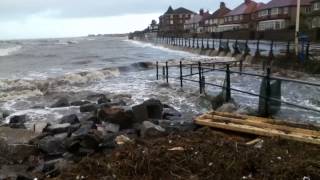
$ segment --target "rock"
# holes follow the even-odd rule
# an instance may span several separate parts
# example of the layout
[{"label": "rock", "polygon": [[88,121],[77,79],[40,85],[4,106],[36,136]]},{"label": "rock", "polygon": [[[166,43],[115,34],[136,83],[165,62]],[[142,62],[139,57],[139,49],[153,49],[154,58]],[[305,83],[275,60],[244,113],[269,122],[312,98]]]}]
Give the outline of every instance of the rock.
[{"label": "rock", "polygon": [[48,126],[45,131],[50,133],[57,134],[62,133],[69,132],[69,131],[71,124],[69,123],[65,123],[63,124],[57,124]]},{"label": "rock", "polygon": [[232,113],[236,111],[237,111],[237,107],[233,104],[231,103],[228,103],[224,104],[216,110],[219,112],[223,112]]},{"label": "rock", "polygon": [[62,139],[66,139],[69,135],[69,133],[62,133],[58,134],[55,134],[54,137],[57,138]]},{"label": "rock", "polygon": [[117,136],[115,133],[113,133],[109,134],[111,133],[104,135],[102,141],[99,146],[102,148],[106,148],[111,149],[115,148],[117,144],[115,140]]},{"label": "rock", "polygon": [[97,130],[101,132],[103,133],[101,134],[106,134],[112,132],[110,133],[115,133],[119,132],[120,128],[121,127],[117,124],[110,123],[106,122],[104,122],[100,125],[101,126],[97,125]]},{"label": "rock", "polygon": [[1,110],[1,114],[0,112],[1,116],[0,119],[5,119],[10,116],[10,112],[5,110]]},{"label": "rock", "polygon": [[13,116],[10,118],[9,125],[10,127],[16,129],[24,129],[26,128],[24,124],[26,121],[27,116],[25,115],[15,115],[17,116]]},{"label": "rock", "polygon": [[120,125],[120,129],[126,129],[131,128],[134,122],[134,116],[131,108],[127,107],[107,107],[101,109],[98,114],[98,119],[101,121],[109,122],[111,123]]},{"label": "rock", "polygon": [[222,106],[225,101],[225,100],[222,93],[214,97],[209,101],[211,101],[212,109],[216,110],[218,108]]},{"label": "rock", "polygon": [[178,118],[182,116],[182,114],[174,108],[169,106],[170,107],[167,107],[163,109],[163,115],[162,119],[166,119],[170,120],[174,118],[172,117]]},{"label": "rock", "polygon": [[162,120],[158,120],[158,125],[165,129],[167,133],[176,132],[185,132],[194,131],[196,129],[196,125],[191,121],[180,121]]},{"label": "rock", "polygon": [[92,103],[91,102],[82,100],[83,101],[77,101],[71,102],[71,104],[69,105],[74,106],[82,106],[88,104]]},{"label": "rock", "polygon": [[99,144],[102,142],[102,138],[95,133],[91,133],[86,135],[81,138],[80,145],[82,148],[96,150],[99,148]]},{"label": "rock", "polygon": [[96,127],[94,123],[95,122],[90,121],[86,121],[86,122],[81,123],[81,125],[79,129],[78,129],[74,132],[73,132],[72,136],[78,138],[79,138],[88,134],[92,129],[96,129]]},{"label": "rock", "polygon": [[58,99],[56,102],[49,107],[53,108],[66,107],[70,106],[70,104],[67,98],[63,97],[59,99]]},{"label": "rock", "polygon": [[61,124],[69,123],[70,124],[75,124],[79,123],[79,119],[78,119],[77,115],[73,114],[72,115],[68,115],[63,117],[62,118],[60,121]]},{"label": "rock", "polygon": [[141,136],[144,137],[157,137],[163,135],[165,131],[165,129],[158,125],[156,125],[148,121],[144,121],[142,124],[141,129]]},{"label": "rock", "polygon": [[44,122],[40,122],[35,124],[34,123],[33,130],[35,133],[39,133],[39,134],[43,132],[45,128],[46,129],[48,127],[48,123]]},{"label": "rock", "polygon": [[161,101],[154,99],[150,99],[148,100],[143,103],[146,107],[148,112],[148,117],[151,119],[160,119],[162,118],[163,106],[161,102]]},{"label": "rock", "polygon": [[84,113],[87,112],[93,112],[97,110],[98,110],[99,106],[96,104],[88,104],[80,106],[80,112]]},{"label": "rock", "polygon": [[14,162],[22,162],[27,159],[34,154],[35,154],[36,150],[36,147],[31,145],[25,144],[9,144],[5,141],[0,139],[0,150],[1,154],[5,154],[4,158],[7,157],[9,161]]},{"label": "rock", "polygon": [[50,136],[46,136],[48,137],[45,137],[39,141],[39,149],[48,154],[49,155],[61,155],[66,152],[65,145],[64,147],[63,140],[65,140],[57,137]]},{"label": "rock", "polygon": [[99,99],[97,101],[98,104],[110,103],[112,101],[109,99],[104,95],[100,95]]},{"label": "rock", "polygon": [[149,119],[148,115],[148,111],[146,105],[144,104],[138,104],[140,105],[133,106],[132,109],[134,116],[134,122],[138,123],[142,123],[143,121],[147,121]]},{"label": "rock", "polygon": [[62,170],[66,170],[71,163],[68,161],[62,158],[57,158],[59,159],[56,159],[44,162],[40,165],[38,166],[34,172],[37,172],[44,173],[47,177],[50,176],[50,178],[58,176]]}]

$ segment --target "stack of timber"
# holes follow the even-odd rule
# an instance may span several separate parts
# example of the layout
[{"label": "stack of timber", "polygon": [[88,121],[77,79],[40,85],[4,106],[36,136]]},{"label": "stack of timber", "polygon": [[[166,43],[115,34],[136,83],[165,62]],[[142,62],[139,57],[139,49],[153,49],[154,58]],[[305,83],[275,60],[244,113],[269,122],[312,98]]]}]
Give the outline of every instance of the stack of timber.
[{"label": "stack of timber", "polygon": [[247,116],[227,113],[217,112],[210,112],[199,117],[195,119],[195,124],[212,127],[215,128],[225,130],[238,132],[252,134],[260,136],[277,137],[285,139],[298,141],[320,145],[320,130],[314,130],[302,128],[295,124],[291,124],[283,121],[274,120],[270,119],[251,116]]}]

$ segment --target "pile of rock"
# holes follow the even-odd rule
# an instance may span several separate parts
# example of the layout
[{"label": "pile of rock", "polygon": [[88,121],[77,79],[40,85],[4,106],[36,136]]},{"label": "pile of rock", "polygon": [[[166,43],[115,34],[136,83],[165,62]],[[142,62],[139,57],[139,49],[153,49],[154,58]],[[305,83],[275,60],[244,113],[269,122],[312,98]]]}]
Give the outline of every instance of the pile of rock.
[{"label": "pile of rock", "polygon": [[[74,114],[63,117],[58,124],[39,123],[34,126],[33,133],[38,136],[32,137],[26,145],[30,146],[34,151],[40,153],[33,158],[32,163],[29,163],[25,170],[29,170],[30,174],[37,174],[53,177],[59,175],[62,169],[66,167],[70,163],[78,162],[83,157],[99,152],[109,152],[116,147],[123,144],[134,142],[136,138],[143,137],[145,138],[164,135],[176,131],[182,131],[193,130],[194,126],[191,120],[192,117],[185,118],[179,111],[172,107],[161,103],[159,100],[153,99],[148,100],[140,104],[133,106],[128,106],[123,102],[113,102],[104,96],[101,96],[96,103],[87,102],[85,103],[78,103],[80,106],[80,111],[88,118],[80,118]],[[12,117],[10,121],[10,127],[18,128],[22,128],[26,118],[22,116],[20,117]],[[59,100],[52,107],[66,106],[71,105],[65,100]],[[25,174],[24,177],[32,177]]]}]

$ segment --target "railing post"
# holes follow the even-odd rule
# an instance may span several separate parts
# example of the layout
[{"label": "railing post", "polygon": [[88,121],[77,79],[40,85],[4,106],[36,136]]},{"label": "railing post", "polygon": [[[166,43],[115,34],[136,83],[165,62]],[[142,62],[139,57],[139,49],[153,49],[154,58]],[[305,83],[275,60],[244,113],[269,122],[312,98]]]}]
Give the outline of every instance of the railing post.
[{"label": "railing post", "polygon": [[205,93],[205,87],[206,83],[205,76],[202,76],[202,92]]},{"label": "railing post", "polygon": [[260,40],[259,39],[257,40],[256,49],[255,56],[259,56],[260,54]]},{"label": "railing post", "polygon": [[202,42],[201,49],[204,49],[204,38],[202,36]]},{"label": "railing post", "polygon": [[287,48],[286,55],[289,56],[290,54],[290,39],[287,43]]},{"label": "railing post", "polygon": [[182,65],[182,61],[180,61],[180,86],[182,89],[183,85],[183,76]]},{"label": "railing post", "polygon": [[271,59],[273,56],[273,51],[274,41],[272,39],[270,46],[270,50],[269,55]]},{"label": "railing post", "polygon": [[215,50],[215,40],[213,38],[212,42],[213,46],[212,44],[212,50]]},{"label": "railing post", "polygon": [[230,66],[228,63],[226,66],[226,102],[230,102],[231,98],[231,88],[230,73]]},{"label": "railing post", "polygon": [[159,73],[158,64],[158,60],[156,63],[156,79],[159,80]]},{"label": "railing post", "polygon": [[193,48],[195,48],[195,38],[193,36],[192,47]]},{"label": "railing post", "polygon": [[164,81],[165,77],[166,71],[165,73],[166,69],[165,71],[165,66],[162,66],[162,78]]},{"label": "railing post", "polygon": [[191,48],[191,42],[190,38],[188,38],[189,44],[189,46],[187,47]]},{"label": "railing post", "polygon": [[197,37],[197,47],[195,48],[199,49],[199,39]]},{"label": "railing post", "polygon": [[193,65],[191,63],[190,70],[190,75],[194,74],[193,73]]},{"label": "railing post", "polygon": [[168,66],[168,62],[166,62],[166,82],[169,83],[169,77]]},{"label": "railing post", "polygon": [[269,114],[269,101],[271,94],[271,86],[270,82],[271,70],[270,68],[267,68],[266,81],[266,90],[265,105],[265,116],[267,116],[268,118]]},{"label": "railing post", "polygon": [[199,89],[201,95],[202,93],[202,70],[201,63],[199,60],[198,64],[199,78]]},{"label": "railing post", "polygon": [[205,49],[210,49],[209,43],[209,39],[207,37],[207,48]]},{"label": "railing post", "polygon": [[240,75],[242,75],[243,67],[243,59],[240,59],[239,69],[240,73]]},{"label": "railing post", "polygon": [[309,57],[310,53],[309,55],[310,49],[310,41],[307,42],[306,51],[306,60],[309,60]]},{"label": "railing post", "polygon": [[248,43],[248,40],[246,40],[245,45],[245,53],[244,51],[245,56],[249,55],[250,51],[250,49],[248,45],[249,41]]}]

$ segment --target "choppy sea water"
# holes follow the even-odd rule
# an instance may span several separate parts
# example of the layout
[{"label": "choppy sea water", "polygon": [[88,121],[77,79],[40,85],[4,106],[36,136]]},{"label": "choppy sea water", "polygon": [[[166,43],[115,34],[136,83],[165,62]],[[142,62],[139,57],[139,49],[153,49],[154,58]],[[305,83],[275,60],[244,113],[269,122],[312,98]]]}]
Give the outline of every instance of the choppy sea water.
[{"label": "choppy sea water", "polygon": [[[84,37],[82,38],[4,41],[0,42],[0,109],[10,111],[13,115],[26,114],[31,122],[44,121],[53,122],[67,114],[79,113],[79,107],[59,108],[48,108],[58,97],[67,96],[73,101],[85,99],[87,95],[98,93],[127,96],[132,96],[132,104],[141,102],[149,98],[157,98],[187,114],[194,115],[208,111],[208,104],[203,101],[199,94],[197,84],[185,84],[181,90],[178,83],[171,78],[170,87],[164,86],[162,80],[156,81],[155,68],[144,68],[139,66],[138,62],[163,62],[170,59],[181,60],[192,60],[196,61],[207,57],[180,51],[176,51],[145,43],[130,41],[125,38],[109,37]],[[300,104],[320,109],[320,89],[288,83],[283,83],[282,93],[283,99]],[[311,123],[320,122],[320,114],[302,110],[287,106],[283,106],[277,117],[285,119],[300,121],[306,121]],[[244,76],[232,76],[232,84],[234,88],[258,93],[261,79]],[[258,99],[244,94],[234,93],[233,96],[240,105],[257,109]],[[214,72],[207,75],[207,81],[222,84],[224,79],[224,73]],[[208,88],[207,92],[215,96],[222,90],[218,88]],[[304,76],[303,80],[318,81],[316,77]],[[215,57],[212,61],[230,60],[230,58],[221,58]],[[178,75],[178,69],[171,69],[172,74]],[[261,73],[251,69],[246,70],[256,73]],[[188,73],[188,69],[183,73]]]}]

